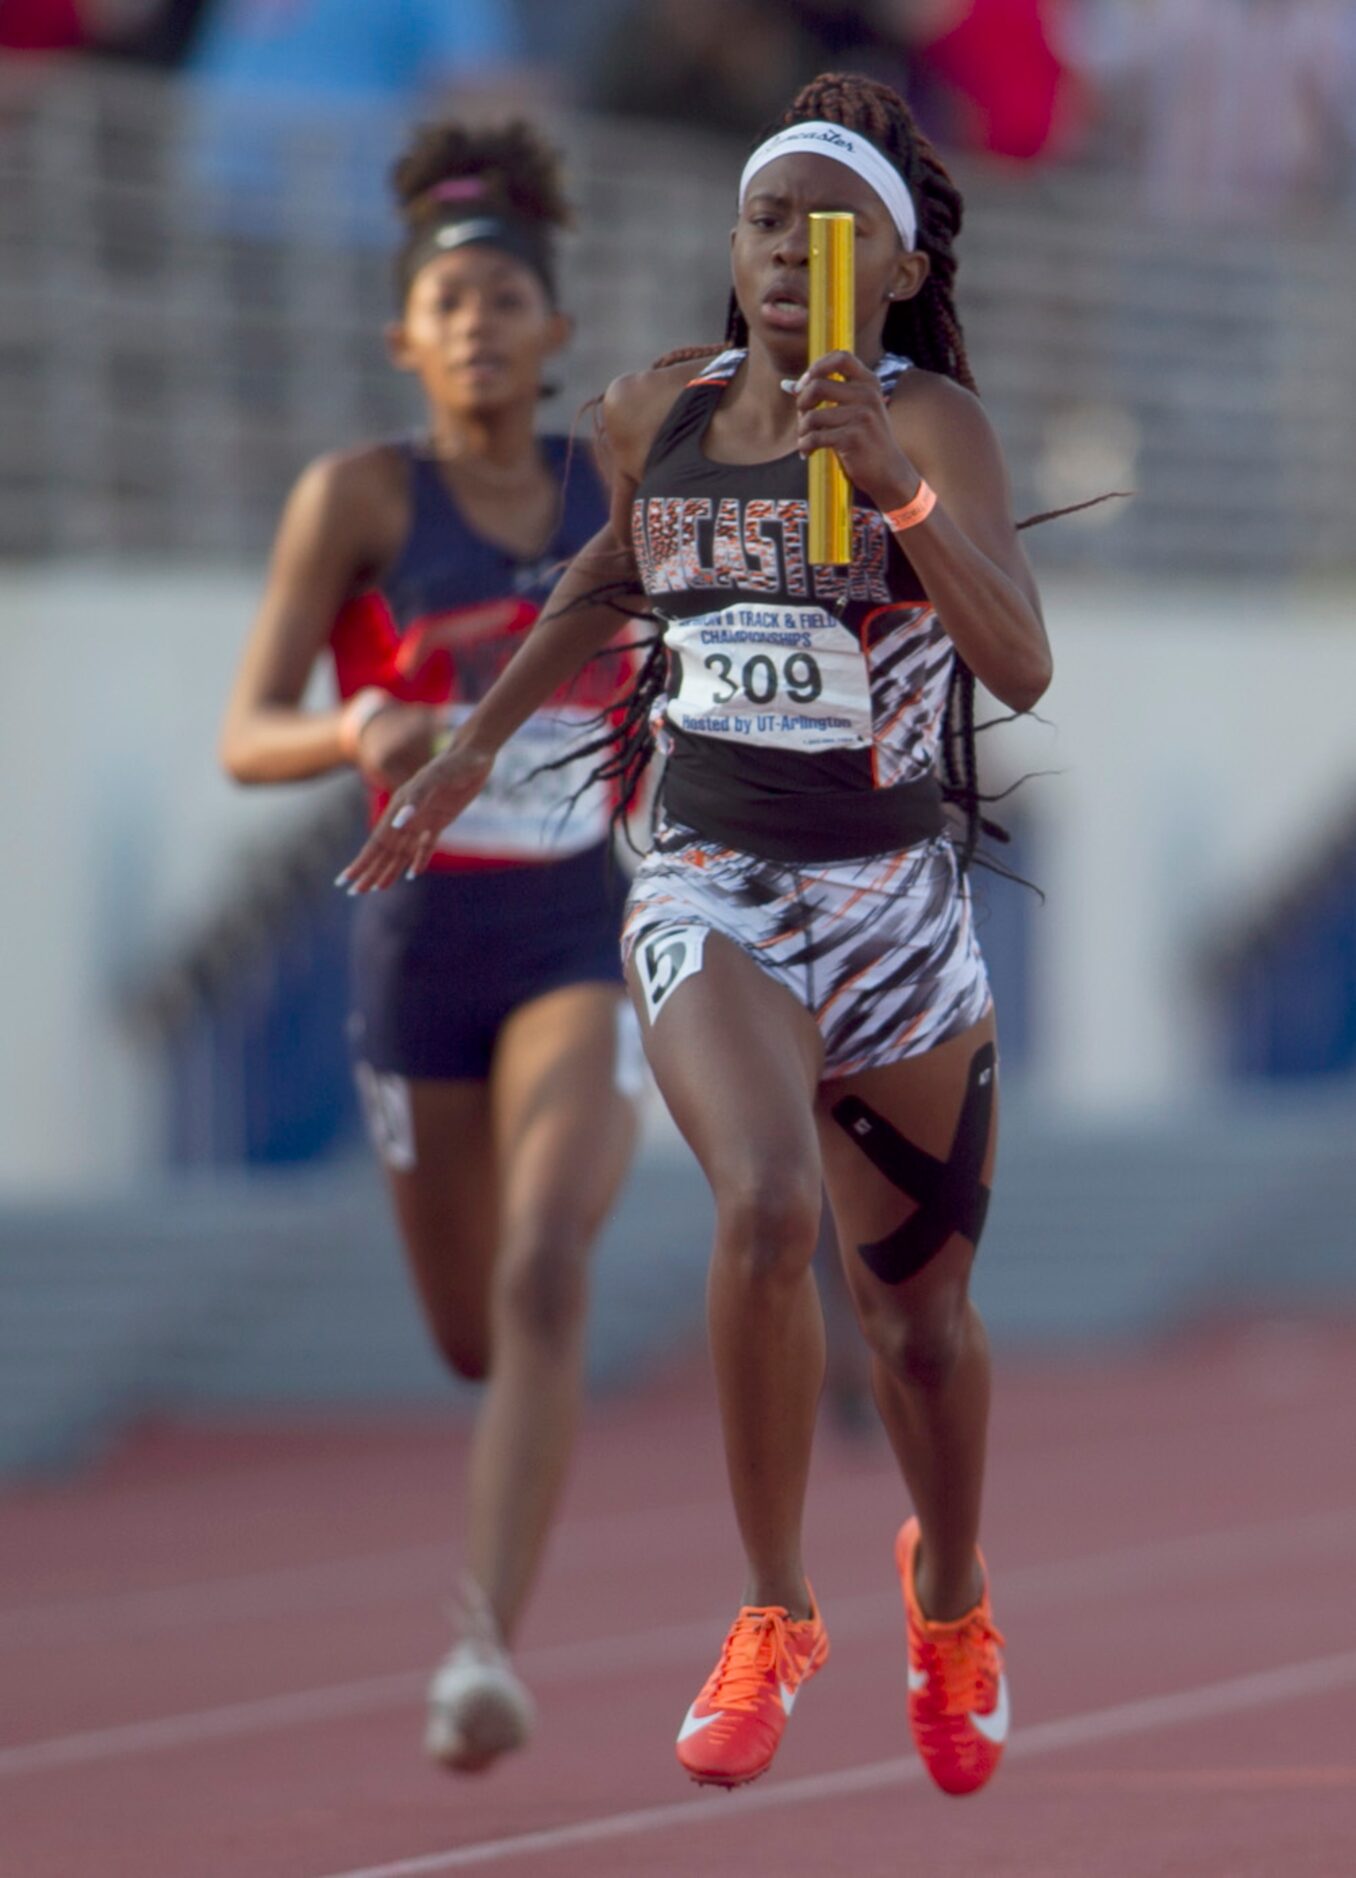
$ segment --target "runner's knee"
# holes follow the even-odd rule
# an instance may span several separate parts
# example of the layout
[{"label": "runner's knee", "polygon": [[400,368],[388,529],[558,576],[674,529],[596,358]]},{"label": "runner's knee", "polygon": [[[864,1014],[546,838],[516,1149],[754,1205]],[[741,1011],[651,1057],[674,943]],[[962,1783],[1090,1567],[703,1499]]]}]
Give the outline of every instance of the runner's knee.
[{"label": "runner's knee", "polygon": [[540,1343],[552,1346],[564,1343],[576,1333],[586,1310],[586,1257],[593,1234],[581,1220],[563,1217],[553,1222],[544,1222],[508,1242],[503,1251],[496,1283],[496,1308],[500,1322]]},{"label": "runner's knee", "polygon": [[817,1174],[813,1182],[783,1158],[754,1163],[714,1181],[718,1226],[718,1256],[732,1262],[741,1275],[755,1281],[797,1279],[809,1265],[817,1240],[821,1211],[821,1194]]},{"label": "runner's knee", "polygon": [[888,1371],[907,1387],[930,1391],[940,1389],[949,1381],[964,1350],[968,1309],[965,1292],[949,1290],[923,1307],[903,1312],[896,1309],[881,1309],[868,1313],[864,1328],[869,1345]]}]

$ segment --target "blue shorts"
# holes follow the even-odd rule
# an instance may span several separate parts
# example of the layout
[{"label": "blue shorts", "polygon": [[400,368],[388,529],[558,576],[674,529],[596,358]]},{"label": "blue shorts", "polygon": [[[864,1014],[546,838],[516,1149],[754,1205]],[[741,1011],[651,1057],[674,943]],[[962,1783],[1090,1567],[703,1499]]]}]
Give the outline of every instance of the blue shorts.
[{"label": "blue shorts", "polygon": [[577,983],[622,984],[618,933],[628,881],[604,844],[563,860],[467,873],[433,872],[359,900],[352,933],[350,1039],[354,1057],[374,1070],[413,1079],[482,1080],[488,1076],[500,1027],[517,1008],[546,993]]}]

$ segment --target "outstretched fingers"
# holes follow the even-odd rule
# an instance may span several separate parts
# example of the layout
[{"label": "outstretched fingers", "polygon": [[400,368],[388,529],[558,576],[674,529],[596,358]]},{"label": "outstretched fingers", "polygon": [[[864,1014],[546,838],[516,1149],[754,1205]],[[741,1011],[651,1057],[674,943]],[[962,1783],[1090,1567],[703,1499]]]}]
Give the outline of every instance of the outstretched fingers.
[{"label": "outstretched fingers", "polygon": [[412,878],[423,872],[433,851],[439,826],[436,814],[409,801],[402,802],[398,794],[369,835],[361,850],[337,877],[336,884],[353,895],[382,890],[407,877]]},{"label": "outstretched fingers", "polygon": [[389,888],[402,878],[415,878],[427,868],[441,831],[463,811],[485,785],[493,766],[493,757],[457,745],[455,739],[396,792],[357,855],[340,874],[335,883],[355,895]]}]

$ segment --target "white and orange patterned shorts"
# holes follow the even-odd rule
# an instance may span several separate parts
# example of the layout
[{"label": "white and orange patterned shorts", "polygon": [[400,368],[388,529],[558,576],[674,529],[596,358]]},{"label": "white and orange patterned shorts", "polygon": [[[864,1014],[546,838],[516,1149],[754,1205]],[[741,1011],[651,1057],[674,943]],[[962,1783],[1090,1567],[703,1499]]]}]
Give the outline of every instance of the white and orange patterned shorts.
[{"label": "white and orange patterned shorts", "polygon": [[991,1003],[988,976],[974,931],[970,895],[949,840],[942,836],[895,853],[845,861],[796,864],[767,860],[700,839],[681,827],[665,826],[637,871],[629,893],[622,935],[623,957],[635,966],[652,1022],[677,984],[700,965],[704,934],[720,932],[785,987],[815,1016],[825,1045],[824,1076],[833,1080],[923,1054],[979,1021]]}]

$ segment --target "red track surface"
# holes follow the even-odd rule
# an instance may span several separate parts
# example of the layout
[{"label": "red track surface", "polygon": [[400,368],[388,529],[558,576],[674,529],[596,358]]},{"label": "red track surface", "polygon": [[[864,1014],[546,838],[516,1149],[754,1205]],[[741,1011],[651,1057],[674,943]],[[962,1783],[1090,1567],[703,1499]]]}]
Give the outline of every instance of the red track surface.
[{"label": "red track surface", "polygon": [[530,1753],[478,1780],[454,1781],[423,1765],[418,1750],[422,1682],[446,1643],[439,1605],[453,1576],[451,1532],[466,1432],[420,1423],[149,1433],[91,1480],[11,1500],[0,1513],[0,1873],[15,1878],[389,1878],[458,1870],[598,1878],[984,1873],[984,1878],[1346,1878],[1356,1867],[1356,1333],[1349,1327],[1253,1327],[1133,1360],[1009,1369],[1000,1376],[986,1533],[998,1617],[1007,1632],[1016,1723],[1008,1764],[984,1796],[952,1802],[922,1781],[905,1735],[902,1629],[890,1547],[903,1502],[881,1444],[849,1448],[824,1431],[811,1493],[809,1559],[833,1640],[833,1660],[799,1706],[774,1772],[743,1795],[704,1794],[684,1783],[671,1751],[676,1724],[711,1663],[741,1581],[707,1377],[698,1368],[595,1410],[521,1659],[542,1711]]}]

